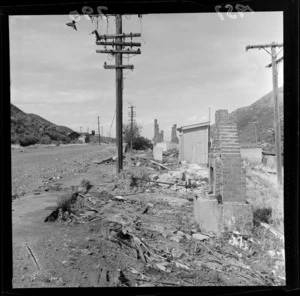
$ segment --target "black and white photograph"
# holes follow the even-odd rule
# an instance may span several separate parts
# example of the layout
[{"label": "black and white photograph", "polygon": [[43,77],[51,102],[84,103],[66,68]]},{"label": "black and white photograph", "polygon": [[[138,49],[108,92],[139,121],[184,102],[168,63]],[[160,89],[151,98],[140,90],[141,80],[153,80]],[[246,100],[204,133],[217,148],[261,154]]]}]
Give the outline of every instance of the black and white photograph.
[{"label": "black and white photograph", "polygon": [[284,192],[285,188],[284,135],[284,11],[255,11],[250,2],[214,4],[212,12],[154,13],[111,13],[108,2],[79,5],[63,13],[9,15],[10,114],[12,249],[12,288],[155,287],[286,286],[286,274]]}]

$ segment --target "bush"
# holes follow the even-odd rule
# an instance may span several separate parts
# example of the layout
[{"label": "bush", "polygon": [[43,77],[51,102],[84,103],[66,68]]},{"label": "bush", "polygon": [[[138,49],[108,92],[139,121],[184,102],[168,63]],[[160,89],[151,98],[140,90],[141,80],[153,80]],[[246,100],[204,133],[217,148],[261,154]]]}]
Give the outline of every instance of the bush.
[{"label": "bush", "polygon": [[43,144],[47,145],[51,143],[51,138],[48,136],[43,136],[40,141],[41,144]]},{"label": "bush", "polygon": [[24,135],[20,137],[19,141],[20,145],[24,147],[25,146],[33,145],[39,142],[39,138],[35,137],[37,136],[29,135]]},{"label": "bush", "polygon": [[132,148],[136,150],[140,150],[153,149],[153,145],[151,141],[148,139],[141,136],[137,137],[133,140]]},{"label": "bush", "polygon": [[18,144],[19,142],[18,136],[16,134],[12,134],[14,135],[11,135],[11,144]]},{"label": "bush", "polygon": [[272,223],[272,210],[271,208],[267,208],[263,207],[265,208],[259,208],[255,210],[254,209],[253,216],[253,222],[254,226],[259,226],[261,222],[269,224]]}]

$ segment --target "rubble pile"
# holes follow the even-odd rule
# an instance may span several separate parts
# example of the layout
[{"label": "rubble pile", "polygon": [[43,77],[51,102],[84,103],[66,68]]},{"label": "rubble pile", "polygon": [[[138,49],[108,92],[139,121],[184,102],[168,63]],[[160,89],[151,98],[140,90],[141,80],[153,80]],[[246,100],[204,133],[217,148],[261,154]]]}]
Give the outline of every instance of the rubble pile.
[{"label": "rubble pile", "polygon": [[[109,190],[90,190],[82,191],[77,189],[70,201],[70,207],[59,206],[52,214],[54,220],[70,225],[75,224],[91,224],[96,240],[109,247],[104,248],[102,256],[109,257],[108,253],[112,252],[127,260],[125,265],[118,259],[114,258],[114,266],[118,265],[117,280],[109,284],[127,287],[132,286],[169,286],[242,285],[284,285],[285,281],[284,260],[284,242],[278,233],[262,224],[253,232],[253,236],[249,236],[236,232],[228,232],[218,237],[210,233],[204,233],[194,224],[192,196],[202,196],[209,199],[208,170],[198,165],[182,162],[177,170],[161,170],[150,162],[151,158],[147,155],[126,156],[127,164],[122,174],[115,180]],[[115,268],[107,262],[107,268],[105,272],[116,273]],[[103,161],[102,165],[108,165],[112,164]],[[89,257],[98,255],[93,253]]]},{"label": "rubble pile", "polygon": [[[81,254],[90,260],[97,260],[99,254],[91,250],[98,247],[97,242],[101,244],[102,266],[103,280],[97,283],[103,286],[198,286],[255,285],[268,286],[285,285],[284,237],[267,223],[257,223],[252,236],[236,232],[227,232],[220,236],[209,233],[203,233],[194,222],[192,197],[214,198],[209,195],[208,169],[195,164],[184,162],[177,164],[178,170],[165,169],[151,162],[150,153],[138,153],[134,155],[126,155],[126,165],[122,173],[112,179],[112,183],[108,186],[96,189],[91,183],[87,186],[74,186],[66,202],[59,203],[57,209],[48,216],[45,221],[56,221],[70,227],[74,224],[90,225],[93,233],[93,240],[90,245],[88,254]],[[102,166],[114,165],[114,161],[101,161]],[[104,274],[114,275],[114,280],[108,281]],[[72,266],[84,258],[73,258]],[[113,257],[113,263],[107,259]]]}]

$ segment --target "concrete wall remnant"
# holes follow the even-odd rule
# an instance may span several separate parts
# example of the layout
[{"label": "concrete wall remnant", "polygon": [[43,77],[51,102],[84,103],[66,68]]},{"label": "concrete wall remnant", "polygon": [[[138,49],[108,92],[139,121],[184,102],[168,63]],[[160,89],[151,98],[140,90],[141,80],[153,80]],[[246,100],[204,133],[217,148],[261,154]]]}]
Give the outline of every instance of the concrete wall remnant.
[{"label": "concrete wall remnant", "polygon": [[177,126],[175,123],[172,128],[171,137],[171,143],[175,143],[178,144],[179,142],[179,140],[177,136]]},{"label": "concrete wall remnant", "polygon": [[163,148],[158,146],[154,146],[153,149],[153,159],[157,161],[162,162],[163,160]]},{"label": "concrete wall remnant", "polygon": [[159,127],[157,119],[155,119],[154,122],[154,135],[153,140],[155,146],[156,143],[163,142],[164,140],[164,133],[163,131],[159,131]]}]

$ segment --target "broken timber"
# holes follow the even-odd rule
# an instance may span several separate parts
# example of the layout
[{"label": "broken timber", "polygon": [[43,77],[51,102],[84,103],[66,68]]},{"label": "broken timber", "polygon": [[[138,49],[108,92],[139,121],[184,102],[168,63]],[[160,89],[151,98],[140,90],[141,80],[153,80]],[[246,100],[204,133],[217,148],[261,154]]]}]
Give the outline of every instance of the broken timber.
[{"label": "broken timber", "polygon": [[169,170],[171,169],[167,167],[152,160],[150,160],[150,162],[159,166],[165,169]]}]

